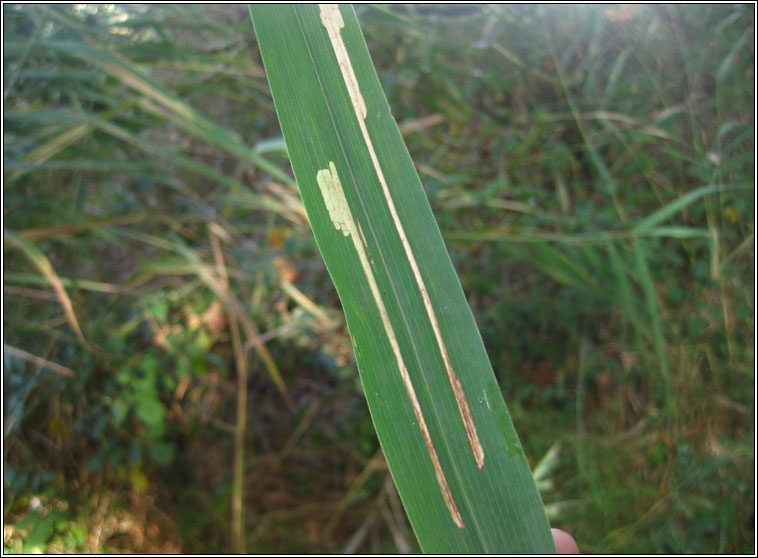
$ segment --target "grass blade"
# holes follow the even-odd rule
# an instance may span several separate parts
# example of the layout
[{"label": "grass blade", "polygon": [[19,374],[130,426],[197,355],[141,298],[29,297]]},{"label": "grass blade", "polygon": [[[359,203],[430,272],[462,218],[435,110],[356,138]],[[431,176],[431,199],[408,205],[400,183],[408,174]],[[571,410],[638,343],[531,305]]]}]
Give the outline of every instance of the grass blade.
[{"label": "grass blade", "polygon": [[54,268],[49,260],[41,250],[35,245],[9,230],[4,230],[4,241],[21,250],[25,255],[43,275],[53,288],[64,310],[67,321],[82,344],[88,347],[90,346],[84,337],[78,321],[74,312],[73,305]]},{"label": "grass blade", "polygon": [[348,7],[254,5],[251,13],[290,159],[317,243],[342,301],[370,411],[391,472],[422,549],[427,552],[461,553],[476,552],[555,552],[543,506],[504,403],[478,331],[414,167],[382,91],[353,10]]},{"label": "grass blade", "polygon": [[218,125],[153,80],[138,69],[128,60],[103,50],[93,48],[82,44],[61,41],[44,43],[48,46],[81,58],[95,65],[102,70],[146,96],[140,100],[140,105],[147,110],[172,121],[190,133],[224,149],[255,166],[259,167],[286,184],[291,180],[287,174],[246,145],[228,130]]},{"label": "grass blade", "polygon": [[751,184],[717,184],[709,186],[703,186],[692,190],[658,209],[650,215],[639,221],[634,225],[633,230],[636,234],[641,234],[663,222],[700,198],[716,192],[729,190],[746,189],[752,188]]}]

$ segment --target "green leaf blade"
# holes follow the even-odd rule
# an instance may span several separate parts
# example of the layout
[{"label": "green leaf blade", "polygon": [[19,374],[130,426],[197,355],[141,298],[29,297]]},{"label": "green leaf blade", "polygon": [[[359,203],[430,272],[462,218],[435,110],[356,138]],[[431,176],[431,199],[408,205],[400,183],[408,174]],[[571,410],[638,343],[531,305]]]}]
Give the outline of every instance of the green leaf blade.
[{"label": "green leaf blade", "polygon": [[[555,552],[544,509],[510,419],[477,328],[417,174],[389,108],[352,9],[340,7],[345,26],[340,30],[367,110],[365,127],[396,211],[399,228],[391,210],[325,26],[321,22],[318,6],[254,6],[251,12],[289,156],[318,245],[342,301],[372,419],[391,472],[423,551],[452,553],[487,552]],[[334,227],[315,176],[333,162],[356,226],[349,238]],[[426,292],[450,362],[461,383],[484,454],[484,467],[479,469],[467,434],[421,285]],[[442,471],[465,527],[458,527],[447,504],[399,366],[398,349],[407,370]],[[400,236],[403,228],[417,271]],[[395,334],[397,350],[389,340]],[[386,320],[378,306],[386,308]]]}]

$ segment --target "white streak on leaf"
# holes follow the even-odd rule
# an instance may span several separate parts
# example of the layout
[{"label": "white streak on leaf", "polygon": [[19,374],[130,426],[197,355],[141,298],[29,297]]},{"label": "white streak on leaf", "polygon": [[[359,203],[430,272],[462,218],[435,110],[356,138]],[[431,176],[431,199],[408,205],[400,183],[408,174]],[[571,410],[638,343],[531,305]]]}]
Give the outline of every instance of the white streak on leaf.
[{"label": "white streak on leaf", "polygon": [[316,179],[330,217],[336,229],[352,239],[354,247],[359,257],[360,263],[379,313],[381,321],[397,363],[399,371],[432,462],[437,480],[444,500],[456,525],[463,528],[464,524],[453,498],[435,449],[412,382],[400,350],[399,344],[366,252],[363,235],[358,233],[357,226],[349,207],[334,162],[330,161],[328,169],[322,169],[317,172]]},{"label": "white streak on leaf", "polygon": [[320,17],[330,39],[362,134],[397,232],[412,270],[437,342],[446,372],[455,397],[472,452],[478,467],[482,468],[484,464],[484,450],[479,440],[474,421],[459,378],[452,366],[436,315],[425,284],[390,192],[365,122],[367,111],[348,53],[341,35],[344,24],[338,4],[320,4]]}]

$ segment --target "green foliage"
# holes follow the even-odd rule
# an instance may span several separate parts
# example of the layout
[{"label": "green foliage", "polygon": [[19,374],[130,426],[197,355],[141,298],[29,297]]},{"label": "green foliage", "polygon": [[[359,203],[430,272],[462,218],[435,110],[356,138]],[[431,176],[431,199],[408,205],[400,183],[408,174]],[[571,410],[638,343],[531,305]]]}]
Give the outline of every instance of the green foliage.
[{"label": "green foliage", "polygon": [[[247,448],[248,551],[266,552],[396,551],[417,548],[380,456],[339,305],[293,183],[246,6],[4,5],[4,345],[5,433],[5,551],[223,552],[227,549],[237,373],[226,306],[212,237],[218,238],[232,296],[264,341],[270,360],[253,347],[257,336],[243,332],[250,367]],[[355,8],[378,75],[421,178],[530,463],[536,464],[559,442],[539,483],[553,524],[572,532],[584,552],[751,553],[754,549],[754,56],[754,6],[360,6]],[[82,338],[65,308],[67,296]]]}]

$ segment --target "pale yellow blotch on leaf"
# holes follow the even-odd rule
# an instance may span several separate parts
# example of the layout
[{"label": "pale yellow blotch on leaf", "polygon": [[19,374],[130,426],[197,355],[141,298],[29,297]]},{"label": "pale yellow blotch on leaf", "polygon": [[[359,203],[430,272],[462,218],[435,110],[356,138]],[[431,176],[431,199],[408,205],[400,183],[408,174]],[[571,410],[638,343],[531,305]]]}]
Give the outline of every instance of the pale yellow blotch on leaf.
[{"label": "pale yellow blotch on leaf", "polygon": [[317,172],[316,178],[331,220],[337,230],[341,230],[346,237],[353,232],[354,223],[334,162],[330,161],[329,165],[329,169],[322,169]]}]

